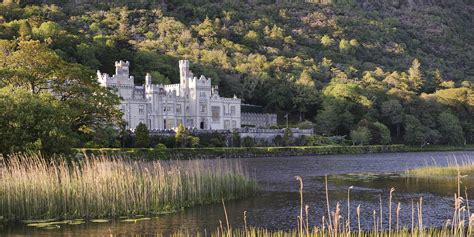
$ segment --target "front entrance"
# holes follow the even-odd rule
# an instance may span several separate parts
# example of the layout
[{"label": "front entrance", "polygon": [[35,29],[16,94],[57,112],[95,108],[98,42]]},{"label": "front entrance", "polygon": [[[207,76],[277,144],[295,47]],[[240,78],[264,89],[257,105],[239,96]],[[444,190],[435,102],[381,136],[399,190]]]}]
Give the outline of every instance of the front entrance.
[{"label": "front entrance", "polygon": [[204,129],[205,127],[203,126],[205,126],[204,122],[200,122],[200,129]]}]

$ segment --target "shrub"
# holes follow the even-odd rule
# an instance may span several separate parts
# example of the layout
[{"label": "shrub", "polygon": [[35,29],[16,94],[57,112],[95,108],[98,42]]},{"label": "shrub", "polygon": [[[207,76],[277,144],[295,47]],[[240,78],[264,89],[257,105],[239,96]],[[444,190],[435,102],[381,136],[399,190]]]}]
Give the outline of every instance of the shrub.
[{"label": "shrub", "polygon": [[155,147],[155,149],[159,150],[163,150],[167,149],[166,145],[162,144],[163,143],[158,143]]},{"label": "shrub", "polygon": [[145,124],[141,123],[137,125],[135,132],[136,139],[135,143],[135,147],[144,148],[146,148],[150,146],[150,137],[149,132]]},{"label": "shrub", "polygon": [[350,132],[350,136],[354,145],[360,144],[361,145],[368,144],[370,140],[370,132],[368,128],[364,127],[358,127],[357,129],[353,130]]},{"label": "shrub", "polygon": [[244,137],[242,141],[242,146],[245,147],[253,147],[255,144],[255,142],[253,138],[249,137]]}]

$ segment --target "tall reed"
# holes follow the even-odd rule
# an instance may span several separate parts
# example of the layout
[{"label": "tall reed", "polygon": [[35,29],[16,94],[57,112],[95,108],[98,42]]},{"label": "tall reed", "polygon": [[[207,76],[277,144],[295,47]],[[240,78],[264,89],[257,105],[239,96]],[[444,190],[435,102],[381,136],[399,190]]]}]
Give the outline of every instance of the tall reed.
[{"label": "tall reed", "polygon": [[232,160],[159,161],[152,162],[136,161],[101,156],[87,158],[80,161],[68,161],[64,159],[57,159],[53,162],[45,159],[39,155],[15,155],[2,162],[0,172],[0,212],[6,219],[13,220],[52,218],[86,218],[126,216],[144,214],[156,214],[174,210],[194,205],[233,199],[251,194],[256,188],[256,182],[251,179],[246,171],[240,163]]},{"label": "tall reed", "polygon": [[[389,218],[388,229],[383,229],[383,223],[381,217],[377,217],[377,211],[373,209],[373,228],[364,230],[360,227],[360,219],[361,207],[357,205],[357,231],[351,231],[350,227],[350,214],[348,209],[347,218],[345,222],[341,213],[340,203],[336,204],[334,210],[330,210],[326,180],[326,197],[327,213],[323,216],[321,224],[310,227],[307,221],[303,223],[303,206],[305,206],[303,196],[303,179],[299,176],[295,176],[299,183],[300,206],[297,221],[297,228],[286,230],[271,230],[263,228],[253,227],[247,225],[247,221],[246,214],[244,214],[245,229],[233,229],[229,227],[226,229],[221,228],[209,235],[215,237],[231,236],[238,237],[251,237],[255,236],[264,237],[354,237],[400,237],[427,236],[440,237],[463,236],[473,236],[474,228],[474,214],[470,212],[469,203],[467,196],[467,191],[465,197],[461,197],[460,189],[458,189],[458,193],[454,194],[454,203],[453,218],[447,222],[445,226],[440,228],[425,228],[423,221],[423,197],[416,202],[412,201],[412,206],[411,210],[412,214],[411,226],[402,226],[399,221],[400,211],[400,203],[398,203],[396,211],[396,228],[392,229],[392,199],[394,195],[395,189],[391,188],[389,192]],[[177,232],[172,236],[179,237],[190,236],[189,233]],[[463,177],[458,170],[458,177],[457,181],[459,186]],[[348,208],[350,206],[349,190],[353,188],[349,186],[348,193]],[[194,236],[201,236],[201,233],[194,233]],[[304,217],[308,219],[307,210]],[[380,206],[383,202],[380,198]],[[382,215],[380,207],[379,215]]]},{"label": "tall reed", "polygon": [[454,161],[449,162],[447,166],[438,166],[437,164],[429,165],[412,169],[405,171],[405,174],[413,176],[428,176],[432,177],[437,176],[439,177],[450,176],[456,177],[459,172],[465,174],[470,174],[474,173],[474,161],[470,160],[466,160],[459,162],[455,159]]}]

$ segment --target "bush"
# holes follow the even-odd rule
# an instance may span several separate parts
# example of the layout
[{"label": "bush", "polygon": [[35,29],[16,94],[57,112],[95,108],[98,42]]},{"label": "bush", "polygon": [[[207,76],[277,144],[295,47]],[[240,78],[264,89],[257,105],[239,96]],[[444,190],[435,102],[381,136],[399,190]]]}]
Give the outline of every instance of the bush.
[{"label": "bush", "polygon": [[361,145],[368,144],[370,140],[370,132],[368,128],[366,127],[359,127],[356,129],[351,131],[350,134],[351,140],[352,138],[353,145],[357,145],[357,144]]},{"label": "bush", "polygon": [[135,144],[136,147],[141,148],[146,148],[150,146],[150,137],[149,132],[145,124],[141,123],[137,125],[135,132],[136,139]]},{"label": "bush", "polygon": [[275,146],[280,146],[284,145],[284,141],[282,136],[280,135],[278,135],[274,137],[273,142]]},{"label": "bush", "polygon": [[193,136],[189,136],[188,139],[187,143],[189,146],[194,148],[199,146],[200,145],[200,141],[199,137]]},{"label": "bush", "polygon": [[163,143],[158,143],[155,147],[155,149],[159,150],[163,150],[167,149],[166,145],[162,144]]},{"label": "bush", "polygon": [[245,147],[253,147],[255,144],[255,142],[253,138],[249,137],[244,137],[242,141],[242,146]]},{"label": "bush", "polygon": [[232,137],[232,146],[236,147],[240,147],[241,145],[241,138],[239,133],[235,132],[233,132]]},{"label": "bush", "polygon": [[302,129],[310,129],[314,128],[314,124],[310,121],[307,120],[303,121],[299,123],[298,123],[296,127]]}]

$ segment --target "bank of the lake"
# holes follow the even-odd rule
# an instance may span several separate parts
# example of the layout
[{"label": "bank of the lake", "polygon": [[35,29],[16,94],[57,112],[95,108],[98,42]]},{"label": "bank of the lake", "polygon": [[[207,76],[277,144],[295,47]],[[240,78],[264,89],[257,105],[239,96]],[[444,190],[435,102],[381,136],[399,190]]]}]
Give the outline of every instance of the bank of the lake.
[{"label": "bank of the lake", "polygon": [[332,155],[345,154],[360,154],[381,153],[404,152],[446,151],[467,151],[474,150],[474,145],[467,145],[462,147],[456,146],[426,146],[422,147],[397,144],[395,145],[375,145],[353,146],[334,145],[312,146],[271,147],[224,147],[202,148],[167,148],[163,149],[151,148],[85,148],[77,149],[78,154],[95,155],[123,156],[138,159],[164,160],[175,159],[202,159],[225,158],[273,157],[296,156]]}]

